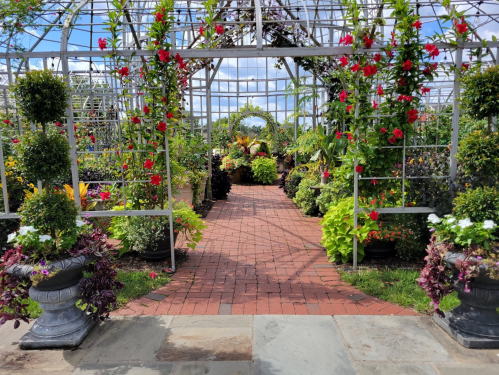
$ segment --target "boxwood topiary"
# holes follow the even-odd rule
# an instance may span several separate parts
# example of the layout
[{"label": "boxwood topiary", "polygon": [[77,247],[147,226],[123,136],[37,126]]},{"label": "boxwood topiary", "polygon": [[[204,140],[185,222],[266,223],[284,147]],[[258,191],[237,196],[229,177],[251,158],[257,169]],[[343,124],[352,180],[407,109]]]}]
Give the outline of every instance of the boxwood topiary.
[{"label": "boxwood topiary", "polygon": [[273,184],[278,177],[277,170],[277,166],[276,162],[274,158],[256,158],[251,164],[251,168],[254,175],[254,181],[265,184]]},{"label": "boxwood topiary", "polygon": [[468,218],[472,221],[479,221],[492,220],[497,223],[499,220],[499,190],[495,187],[480,187],[475,189],[469,189],[463,193],[459,193],[453,202],[454,207],[453,210],[458,218],[463,219]]}]

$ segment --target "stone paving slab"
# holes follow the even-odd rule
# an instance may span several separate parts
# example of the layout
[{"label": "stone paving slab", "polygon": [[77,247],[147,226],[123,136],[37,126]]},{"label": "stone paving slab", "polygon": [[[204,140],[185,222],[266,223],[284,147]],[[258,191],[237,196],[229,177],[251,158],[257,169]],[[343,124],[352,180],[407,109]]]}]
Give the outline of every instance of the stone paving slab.
[{"label": "stone paving slab", "polygon": [[398,363],[370,362],[355,362],[354,365],[357,371],[357,375],[439,375],[435,370],[430,364]]},{"label": "stone paving slab", "polygon": [[208,362],[187,362],[179,364],[174,374],[175,375],[252,375],[252,366],[251,361],[231,362]]},{"label": "stone paving slab", "polygon": [[446,363],[444,364],[436,364],[435,366],[439,372],[439,375],[468,375],[472,374],[487,375],[495,375],[499,374],[499,365],[486,365],[456,364]]},{"label": "stone paving slab", "polygon": [[342,334],[346,344],[354,360],[362,361],[413,362],[444,362],[455,361],[452,357],[444,348],[422,325],[419,320],[412,317],[366,316],[336,316],[335,319]]},{"label": "stone paving slab", "polygon": [[332,318],[325,316],[321,316],[305,319],[301,316],[277,316],[268,315],[254,317],[254,375],[287,375],[291,374],[302,375],[312,374],[317,375],[329,375],[333,374],[354,375],[355,371]]},{"label": "stone paving slab", "polygon": [[175,365],[174,363],[149,363],[133,364],[111,363],[107,364],[93,363],[91,364],[84,364],[77,368],[73,373],[73,375],[147,375],[174,375]]}]

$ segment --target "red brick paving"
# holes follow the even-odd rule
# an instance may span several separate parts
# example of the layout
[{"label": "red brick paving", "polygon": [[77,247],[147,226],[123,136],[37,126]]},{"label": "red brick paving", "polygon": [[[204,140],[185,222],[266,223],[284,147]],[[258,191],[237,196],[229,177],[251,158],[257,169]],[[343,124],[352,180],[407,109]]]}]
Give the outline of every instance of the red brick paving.
[{"label": "red brick paving", "polygon": [[305,217],[277,186],[233,186],[227,201],[217,201],[206,219],[208,227],[204,232],[204,237],[196,250],[190,253],[189,260],[179,267],[170,284],[154,291],[167,297],[160,302],[143,297],[112,313],[112,315],[217,315],[221,304],[231,304],[231,314],[352,315],[417,315],[414,311],[365,295],[353,287],[341,281],[340,276],[330,264],[320,244],[321,234],[320,218]]}]

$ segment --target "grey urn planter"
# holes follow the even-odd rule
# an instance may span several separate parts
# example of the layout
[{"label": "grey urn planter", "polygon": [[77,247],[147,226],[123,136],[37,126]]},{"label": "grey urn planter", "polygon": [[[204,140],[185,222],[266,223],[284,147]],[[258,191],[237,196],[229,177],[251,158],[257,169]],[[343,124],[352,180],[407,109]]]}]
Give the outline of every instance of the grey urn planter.
[{"label": "grey urn planter", "polygon": [[[72,348],[80,345],[93,327],[95,323],[86,313],[76,306],[79,293],[79,282],[83,276],[82,268],[93,259],[80,254],[80,256],[51,263],[46,267],[50,271],[60,270],[57,274],[47,280],[39,282],[36,287],[32,286],[29,291],[30,297],[39,304],[43,311],[41,315],[34,323],[29,332],[20,339],[19,345],[21,349],[39,349]],[[5,269],[10,275],[21,277],[30,277],[34,266],[18,264]]]},{"label": "grey urn planter", "polygon": [[486,275],[486,269],[484,265],[480,265],[480,274],[471,284],[471,291],[468,293],[464,291],[464,284],[457,281],[459,270],[454,266],[458,258],[464,259],[464,255],[460,253],[447,252],[444,257],[445,262],[452,267],[453,277],[453,286],[457,292],[460,305],[445,314],[444,319],[434,314],[434,321],[458,342],[463,346],[469,348],[499,348],[499,314],[496,309],[499,308],[499,280],[492,279]]}]

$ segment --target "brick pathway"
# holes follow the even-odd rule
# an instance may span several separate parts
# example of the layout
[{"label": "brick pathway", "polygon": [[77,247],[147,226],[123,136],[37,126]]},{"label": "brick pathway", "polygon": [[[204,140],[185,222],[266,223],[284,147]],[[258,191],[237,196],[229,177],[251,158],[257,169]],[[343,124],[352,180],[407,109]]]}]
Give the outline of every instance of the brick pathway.
[{"label": "brick pathway", "polygon": [[191,252],[189,260],[179,267],[171,283],[142,298],[131,302],[111,315],[167,315],[267,314],[374,315],[417,315],[414,311],[397,306],[366,295],[355,288],[341,281],[339,275],[327,260],[324,250],[320,245],[321,231],[318,218],[305,217],[277,186],[233,186],[228,200],[216,202],[206,220],[208,227],[204,232],[204,238],[195,251]]}]

